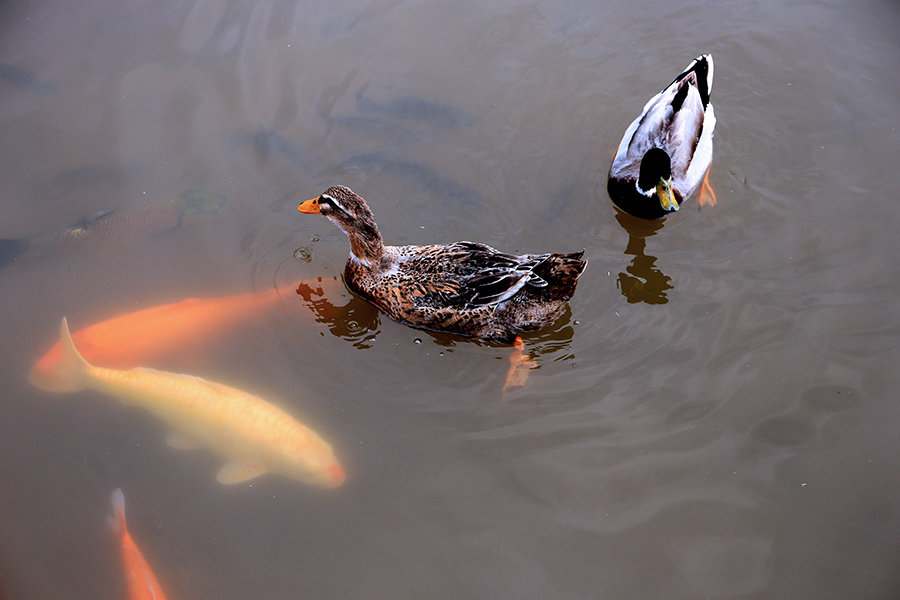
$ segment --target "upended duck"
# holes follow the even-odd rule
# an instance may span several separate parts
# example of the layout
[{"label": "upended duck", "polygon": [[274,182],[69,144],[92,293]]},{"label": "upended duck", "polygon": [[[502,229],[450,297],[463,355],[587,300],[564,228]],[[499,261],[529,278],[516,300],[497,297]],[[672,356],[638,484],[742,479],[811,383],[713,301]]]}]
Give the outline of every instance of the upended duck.
[{"label": "upended duck", "polygon": [[324,215],[348,235],[351,248],[344,275],[347,286],[356,294],[373,304],[395,320],[414,327],[513,343],[519,332],[534,330],[554,322],[562,313],[566,303],[574,293],[578,279],[586,265],[582,252],[514,255],[500,252],[484,244],[466,241],[443,245],[385,246],[372,213],[364,199],[345,186],[333,186],[317,197],[298,205],[299,212]]},{"label": "upended duck", "polygon": [[608,192],[615,205],[626,213],[645,219],[659,219],[678,209],[682,202],[692,195],[702,182],[709,195],[709,202],[703,194],[699,205],[710,204],[715,206],[715,196],[705,179],[712,161],[713,151],[712,141],[716,118],[710,98],[714,72],[714,65],[711,53],[695,58],[673,82],[648,101],[642,112],[627,129],[614,156],[609,174]]}]

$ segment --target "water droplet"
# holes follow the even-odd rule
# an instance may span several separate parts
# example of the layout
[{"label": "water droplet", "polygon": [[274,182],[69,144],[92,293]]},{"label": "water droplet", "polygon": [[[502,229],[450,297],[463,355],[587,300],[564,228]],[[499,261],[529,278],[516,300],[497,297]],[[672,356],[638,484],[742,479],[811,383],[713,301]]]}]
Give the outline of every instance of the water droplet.
[{"label": "water droplet", "polygon": [[296,260],[304,262],[310,262],[312,257],[312,253],[310,248],[306,247],[301,247],[294,250],[293,256]]},{"label": "water droplet", "polygon": [[311,243],[316,243],[320,241],[321,239],[320,235],[316,234],[315,234],[310,238]]},{"label": "water droplet", "polygon": [[423,341],[419,338],[415,338],[414,341],[415,344],[421,344],[422,342]]}]

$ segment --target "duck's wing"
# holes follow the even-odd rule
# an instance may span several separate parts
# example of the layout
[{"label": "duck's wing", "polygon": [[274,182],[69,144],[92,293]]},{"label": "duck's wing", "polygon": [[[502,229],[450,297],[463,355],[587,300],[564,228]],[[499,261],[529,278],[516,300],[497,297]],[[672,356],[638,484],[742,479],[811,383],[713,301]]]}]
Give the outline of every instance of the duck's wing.
[{"label": "duck's wing", "polygon": [[538,263],[527,266],[521,264],[517,268],[500,269],[492,270],[478,275],[469,279],[465,282],[466,287],[472,294],[468,301],[469,306],[480,306],[498,304],[512,297],[527,285],[538,288],[547,286],[548,282],[532,271]]},{"label": "duck's wing", "polygon": [[500,252],[486,245],[472,242],[459,242],[441,247],[439,253],[435,253],[435,264],[439,264],[432,275],[418,279],[417,287],[421,288],[422,293],[417,295],[428,305],[437,299],[445,306],[454,306],[464,310],[498,304],[512,297],[525,286],[546,287],[549,283],[534,271],[551,255],[522,255],[518,256]]},{"label": "duck's wing", "polygon": [[[647,102],[640,116],[633,121],[622,138],[611,168],[611,176],[628,173],[636,177],[639,170],[640,161],[648,150],[655,147],[666,150],[672,161],[673,176],[678,189],[680,183],[700,181],[693,171],[700,170],[700,178],[711,160],[711,134],[715,124],[715,118],[710,99],[714,68],[711,55],[703,55],[697,58],[665,88]],[[700,143],[705,137],[710,139],[701,148]],[[694,162],[698,162],[698,167],[694,168]]]},{"label": "duck's wing", "polygon": [[671,115],[666,125],[667,144],[672,163],[674,186],[684,197],[689,196],[699,183],[712,160],[712,135],[715,125],[716,117],[710,99],[714,67],[711,55],[704,55],[695,59],[683,73],[679,75],[666,90],[670,96]]}]

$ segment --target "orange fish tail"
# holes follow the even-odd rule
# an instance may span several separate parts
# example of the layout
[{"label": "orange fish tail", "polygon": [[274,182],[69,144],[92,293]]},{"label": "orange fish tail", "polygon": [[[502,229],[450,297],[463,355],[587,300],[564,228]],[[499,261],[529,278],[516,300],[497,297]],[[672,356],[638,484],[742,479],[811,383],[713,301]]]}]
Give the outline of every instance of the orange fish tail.
[{"label": "orange fish tail", "polygon": [[125,580],[129,600],[166,600],[166,596],[162,590],[152,570],[138,547],[127,531],[125,516],[125,500],[121,489],[116,489],[111,496],[111,502],[113,509],[113,514],[109,520],[112,528],[119,534]]}]

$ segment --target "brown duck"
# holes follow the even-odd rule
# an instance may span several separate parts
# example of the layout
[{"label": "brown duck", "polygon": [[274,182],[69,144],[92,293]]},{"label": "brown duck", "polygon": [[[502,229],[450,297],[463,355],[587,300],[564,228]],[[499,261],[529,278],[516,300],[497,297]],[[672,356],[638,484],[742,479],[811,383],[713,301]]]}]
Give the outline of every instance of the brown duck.
[{"label": "brown duck", "polygon": [[344,275],[348,288],[396,320],[414,327],[463,335],[512,342],[518,332],[534,330],[556,321],[574,293],[578,278],[587,266],[582,251],[569,254],[536,254],[514,255],[500,252],[484,244],[464,241],[443,245],[386,246],[365,200],[347,187],[334,185],[318,197],[302,203],[297,209],[303,213],[324,215],[349,236],[351,248]]}]

